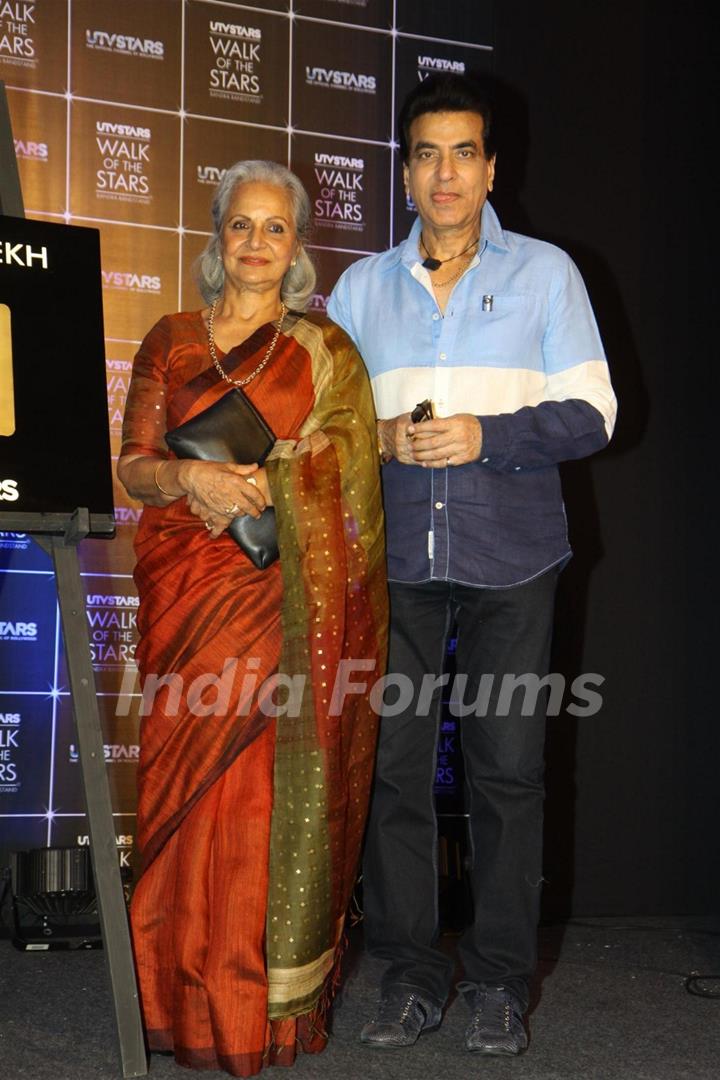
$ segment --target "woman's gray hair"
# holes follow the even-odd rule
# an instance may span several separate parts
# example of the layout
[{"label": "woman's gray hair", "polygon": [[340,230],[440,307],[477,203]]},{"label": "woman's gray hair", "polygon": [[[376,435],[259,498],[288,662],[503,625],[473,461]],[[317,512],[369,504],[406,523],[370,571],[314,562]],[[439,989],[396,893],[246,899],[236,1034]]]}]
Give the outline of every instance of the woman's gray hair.
[{"label": "woman's gray hair", "polygon": [[223,292],[225,275],[222,259],[222,233],[234,191],[241,183],[256,182],[269,183],[287,190],[291,201],[294,223],[300,246],[295,266],[289,268],[281,284],[281,297],[290,310],[305,310],[317,283],[315,268],[304,246],[310,230],[311,206],[308,195],[299,179],[285,166],[267,160],[248,160],[238,162],[227,169],[215,192],[211,208],[213,227],[213,233],[204,250],[195,262],[193,270],[197,285],[206,302],[211,303]]}]

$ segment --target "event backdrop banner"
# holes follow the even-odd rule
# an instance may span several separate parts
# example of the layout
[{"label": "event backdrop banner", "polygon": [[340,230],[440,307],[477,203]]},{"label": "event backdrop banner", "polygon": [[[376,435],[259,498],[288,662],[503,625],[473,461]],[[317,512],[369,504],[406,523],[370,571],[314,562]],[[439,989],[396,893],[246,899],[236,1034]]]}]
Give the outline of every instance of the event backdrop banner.
[{"label": "event backdrop banner", "polygon": [[[134,354],[143,336],[164,313],[201,307],[191,268],[207,239],[212,191],[228,166],[241,158],[270,158],[293,167],[309,191],[313,208],[312,251],[319,273],[312,309],[323,313],[335,279],[356,259],[386,248],[406,236],[415,212],[405,199],[397,154],[395,116],[406,91],[433,71],[489,71],[493,61],[493,0],[260,0],[248,4],[209,0],[0,0],[0,77],[6,84],[27,217],[99,230],[109,425],[113,459],[119,453],[122,418]],[[0,532],[0,868],[11,850],[27,847],[88,843],[52,567],[46,555],[24,534]],[[80,547],[91,646],[101,710],[118,845],[124,866],[132,865],[140,687],[134,663],[137,598],[133,581],[133,535],[141,510],[114,481],[116,538],[86,541]],[[70,326],[82,324],[84,297],[70,289],[65,318]],[[13,373],[27,375],[24,356],[13,356],[10,370],[0,350],[0,377],[5,390]],[[443,753],[437,786],[455,784],[453,763]],[[52,331],[39,304],[36,333],[52,348]],[[67,351],[53,359],[53,368],[72,375],[74,356]],[[0,445],[12,420],[7,409],[0,413]],[[0,295],[0,347],[2,351],[4,298]],[[87,460],[102,451],[88,444]]]}]

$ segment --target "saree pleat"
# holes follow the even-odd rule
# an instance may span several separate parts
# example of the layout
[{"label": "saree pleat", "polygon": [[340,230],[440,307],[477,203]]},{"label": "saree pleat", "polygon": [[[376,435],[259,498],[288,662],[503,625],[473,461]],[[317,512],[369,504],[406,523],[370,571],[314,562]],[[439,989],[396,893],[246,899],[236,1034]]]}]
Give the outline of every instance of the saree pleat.
[{"label": "saree pleat", "polygon": [[[372,665],[373,679],[383,672],[386,626],[383,527],[371,397],[362,363],[342,331],[325,321],[295,316],[284,327],[272,363],[246,390],[279,438],[267,466],[278,526],[280,560],[263,572],[256,569],[226,534],[213,541],[182,498],[165,508],[146,507],[138,530],[136,579],[140,600],[137,660],[144,686],[137,829],[143,868],[132,899],[131,922],[149,1048],[173,1051],[179,1063],[197,1068],[222,1068],[236,1076],[252,1076],[267,1064],[290,1064],[298,1050],[316,1052],[325,1046],[325,1016],[336,978],[345,914],[354,885],[371,779],[377,723],[365,695],[352,694],[334,709],[333,690],[344,660]],[[138,352],[126,414],[123,453],[169,454],[161,440],[165,430],[198,413],[227,391],[209,362],[200,313],[166,317],[152,330]],[[234,378],[253,370],[266,348],[273,328],[263,327],[223,359]]]}]

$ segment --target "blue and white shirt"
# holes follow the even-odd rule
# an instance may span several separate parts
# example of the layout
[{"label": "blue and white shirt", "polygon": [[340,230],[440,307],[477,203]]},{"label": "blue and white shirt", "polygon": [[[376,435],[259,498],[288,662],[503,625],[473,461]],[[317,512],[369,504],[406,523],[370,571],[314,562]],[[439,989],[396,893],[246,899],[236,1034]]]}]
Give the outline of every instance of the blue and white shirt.
[{"label": "blue and white shirt", "polygon": [[566,559],[570,553],[557,462],[588,456],[605,445],[613,432],[616,404],[601,340],[583,281],[569,255],[553,245],[504,230],[488,202],[483,208],[478,253],[453,289],[443,316],[436,302],[428,272],[422,267],[418,244],[421,226],[418,218],[407,240],[391,250],[356,262],[340,277],[328,305],[328,315],[349,333],[363,357],[371,378],[378,418],[390,418],[409,411],[426,397],[432,400],[437,417],[469,412],[479,417],[483,434],[481,456],[476,462],[437,470],[392,461],[383,468],[389,578],[405,582],[448,580],[477,586],[502,587],[523,583]]}]

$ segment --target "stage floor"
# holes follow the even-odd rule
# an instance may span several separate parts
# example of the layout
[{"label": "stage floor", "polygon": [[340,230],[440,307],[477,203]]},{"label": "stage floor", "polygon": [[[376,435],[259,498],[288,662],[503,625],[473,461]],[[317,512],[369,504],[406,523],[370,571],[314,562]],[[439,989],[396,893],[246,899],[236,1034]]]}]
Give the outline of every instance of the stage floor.
[{"label": "stage floor", "polygon": [[[689,994],[684,984],[689,973],[720,974],[720,919],[683,918],[653,919],[590,919],[540,928],[540,965],[530,1013],[531,1046],[518,1060],[474,1058],[461,1048],[467,1014],[462,1000],[451,1000],[441,1030],[421,1038],[413,1049],[385,1052],[362,1047],[356,1038],[361,1025],[371,1015],[381,965],[362,955],[361,927],[354,928],[344,966],[343,988],[334,1011],[333,1036],[324,1055],[298,1059],[293,1072],[277,1069],[262,1075],[333,1080],[463,1080],[477,1076],[489,1080],[695,1080],[715,1080],[720,1074],[720,997],[709,999]],[[22,953],[5,938],[0,941],[0,1071],[5,1080],[108,1080],[121,1077],[102,951]],[[185,1080],[190,1074],[167,1057],[152,1057],[149,1075],[156,1080]],[[445,936],[443,946],[452,949],[453,938]],[[206,1071],[208,1080],[227,1075]],[[718,980],[708,986],[720,992]]]}]

